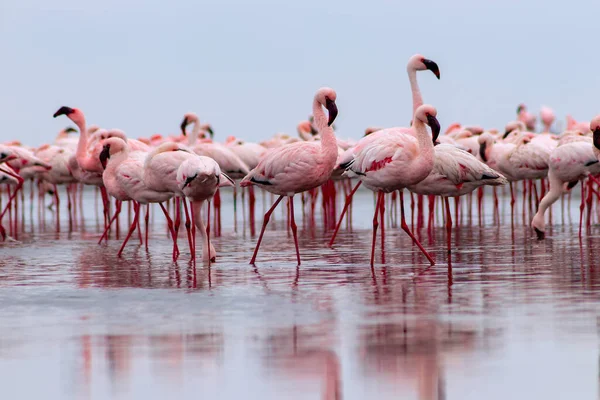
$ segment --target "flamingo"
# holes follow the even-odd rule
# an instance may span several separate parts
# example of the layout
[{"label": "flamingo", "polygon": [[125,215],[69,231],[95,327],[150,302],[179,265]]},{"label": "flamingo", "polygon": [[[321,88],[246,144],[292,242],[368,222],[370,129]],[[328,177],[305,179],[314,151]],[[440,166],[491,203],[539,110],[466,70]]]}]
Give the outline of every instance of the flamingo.
[{"label": "flamingo", "polygon": [[219,187],[226,186],[234,186],[234,181],[221,171],[217,162],[211,158],[203,156],[194,156],[183,161],[177,170],[176,182],[179,187],[182,194],[190,200],[193,219],[196,227],[199,229],[203,240],[203,251],[202,260],[210,265],[216,258],[216,252],[213,245],[210,242],[210,227],[205,227],[202,218],[201,212],[203,203],[208,200],[208,221],[210,226],[210,202]]},{"label": "flamingo", "polygon": [[[188,144],[196,154],[209,157],[215,160],[219,165],[222,171],[233,179],[241,179],[249,173],[250,169],[237,155],[226,146],[222,144],[214,142],[210,139],[204,139],[197,141],[203,127],[200,123],[198,117],[195,113],[189,112],[184,115],[184,118],[180,126],[183,135],[187,135],[186,130],[187,125],[192,124],[194,125],[191,133],[188,137]],[[220,196],[218,192],[215,196],[214,206],[216,213],[216,230],[218,236],[221,231],[220,204]],[[235,185],[233,193],[235,219],[237,220],[237,193]]]},{"label": "flamingo", "polygon": [[549,191],[540,202],[538,209],[532,220],[531,226],[540,241],[545,238],[545,212],[561,195],[574,187],[581,180],[581,196],[579,234],[581,238],[581,232],[585,195],[584,178],[589,178],[598,183],[593,176],[600,174],[600,165],[599,161],[600,151],[600,114],[590,122],[590,129],[593,133],[593,139],[581,137],[583,140],[574,141],[563,144],[554,149],[550,156],[548,176],[550,185]]},{"label": "flamingo", "polygon": [[[120,201],[134,200],[134,207],[135,215],[126,237],[118,253],[119,258],[121,256],[126,244],[135,230],[138,223],[141,204],[156,203],[161,203],[171,198],[174,193],[166,192],[159,192],[151,189],[144,183],[144,164],[148,154],[142,151],[130,151],[128,143],[119,137],[114,137],[106,140],[99,158],[104,170],[102,177],[108,193]],[[165,208],[160,205],[168,221],[171,221]],[[146,226],[148,223],[148,218],[146,214]],[[173,237],[175,232],[170,230]],[[172,223],[168,222],[171,228]]]},{"label": "flamingo", "polygon": [[[433,61],[426,58],[419,54],[415,54],[409,58],[407,65],[407,72],[411,89],[413,103],[412,118],[414,118],[414,114],[419,106],[423,104],[422,96],[418,85],[416,73],[420,71],[430,70],[435,75],[438,80],[440,79],[440,73],[438,65]],[[336,173],[345,169],[343,165],[351,161],[356,153],[360,151],[362,147],[370,143],[374,136],[386,130],[375,127],[371,127],[366,130],[365,135],[355,146],[346,150],[339,160],[336,167]],[[354,194],[358,189],[363,181],[359,181],[346,197],[345,203],[337,224],[329,244],[332,247],[344,217],[352,200]],[[395,128],[395,129],[415,135],[414,127],[409,128]]]},{"label": "flamingo", "polygon": [[[368,188],[378,194],[373,221],[373,238],[371,252],[371,264],[373,268],[376,237],[378,225],[377,219],[379,211],[383,216],[383,195],[398,190],[400,194],[401,226],[419,248],[433,266],[435,262],[410,231],[405,221],[403,196],[402,189],[416,184],[426,178],[432,170],[434,165],[434,144],[440,132],[440,127],[437,117],[437,111],[432,105],[422,105],[417,108],[414,116],[412,129],[400,128],[389,128],[374,133],[364,138],[360,141],[354,156],[351,160],[342,160],[343,165],[346,169],[345,176],[356,177]],[[430,125],[433,134],[430,138],[425,125]]]},{"label": "flamingo", "polygon": [[[260,162],[241,182],[242,187],[257,185],[270,192],[279,195],[278,198],[264,216],[264,220],[258,240],[250,264],[254,265],[266,227],[272,213],[284,196],[288,197],[290,220],[296,252],[298,267],[301,263],[294,213],[293,202],[294,194],[303,192],[320,186],[329,179],[333,171],[338,155],[338,148],[334,132],[331,126],[337,117],[338,111],[335,101],[337,97],[336,93],[332,88],[322,87],[316,92],[313,102],[313,108],[314,122],[321,137],[321,141],[299,142],[276,148],[267,153]],[[322,107],[328,108],[329,117],[325,115]]]},{"label": "flamingo", "polygon": [[551,133],[551,127],[555,119],[555,115],[553,110],[551,108],[544,106],[542,106],[540,112],[540,118],[544,126],[543,128],[543,132]]},{"label": "flamingo", "polygon": [[452,222],[448,197],[461,196],[470,193],[479,187],[486,185],[498,186],[508,183],[506,178],[479,160],[473,155],[468,152],[447,144],[439,144],[434,147],[434,155],[435,159],[433,168],[426,178],[414,185],[407,187],[412,192],[424,195],[434,195],[443,197],[446,210],[446,220],[448,253],[451,253],[451,234]]}]

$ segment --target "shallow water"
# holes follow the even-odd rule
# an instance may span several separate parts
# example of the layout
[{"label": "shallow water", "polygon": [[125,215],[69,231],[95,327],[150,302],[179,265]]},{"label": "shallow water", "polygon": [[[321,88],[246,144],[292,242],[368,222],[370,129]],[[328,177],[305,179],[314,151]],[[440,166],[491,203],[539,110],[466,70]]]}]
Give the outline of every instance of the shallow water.
[{"label": "shallow water", "polygon": [[[500,224],[495,224],[490,195],[486,200],[485,216],[479,225],[476,212],[469,224],[466,210],[462,226],[454,230],[452,259],[449,265],[441,216],[431,236],[421,229],[422,244],[434,253],[437,263],[432,268],[399,228],[386,227],[385,264],[378,243],[375,270],[369,267],[373,198],[369,192],[358,192],[353,212],[353,231],[342,229],[333,251],[325,246],[331,232],[324,232],[319,221],[314,228],[302,216],[299,198],[296,203],[303,265],[296,269],[292,243],[280,210],[267,233],[255,268],[248,264],[256,240],[244,230],[240,214],[237,235],[234,231],[231,195],[223,194],[223,236],[213,239],[219,261],[211,266],[189,265],[184,232],[179,239],[182,255],[177,263],[171,262],[171,247],[159,212],[151,213],[154,222],[148,254],[134,237],[121,259],[115,256],[121,242],[112,238],[107,245],[96,245],[98,236],[90,190],[86,195],[86,228],[70,234],[64,218],[60,235],[53,232],[52,212],[46,211],[45,229],[35,216],[32,230],[28,207],[21,242],[0,244],[0,370],[3,398],[90,399],[172,398],[351,399],[574,399],[599,398],[598,316],[600,293],[600,227],[592,226],[580,243],[577,233],[578,205],[575,197],[562,222],[559,203],[554,209],[554,224],[546,241],[537,242],[518,214],[512,225],[506,198],[501,198]],[[257,214],[263,215],[260,194]]]}]

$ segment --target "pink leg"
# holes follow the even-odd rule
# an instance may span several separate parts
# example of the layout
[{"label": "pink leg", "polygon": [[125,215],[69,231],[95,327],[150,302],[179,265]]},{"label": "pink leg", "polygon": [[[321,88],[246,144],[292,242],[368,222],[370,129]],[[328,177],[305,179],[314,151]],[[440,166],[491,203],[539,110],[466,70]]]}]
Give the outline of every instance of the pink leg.
[{"label": "pink leg", "polygon": [[135,230],[138,223],[139,217],[140,204],[136,202],[133,202],[133,203],[135,214],[132,224],[131,224],[127,235],[118,253],[118,257],[121,257],[123,251],[126,244]]},{"label": "pink leg", "polygon": [[173,252],[172,256],[174,261],[176,260],[179,254],[179,250],[177,244],[177,240],[173,222],[167,210],[163,204],[159,203],[160,206],[167,220],[167,225],[170,232],[174,244],[173,247]]},{"label": "pink leg", "polygon": [[[192,256],[193,254],[193,258],[195,261],[196,249],[196,230],[195,223],[192,223],[191,229],[192,235],[192,239],[193,251]],[[190,206],[191,217],[192,221],[196,221],[195,220],[194,208]]]},{"label": "pink leg", "polygon": [[404,208],[403,192],[400,192],[400,198],[401,220],[401,226],[404,231],[410,236],[414,243],[418,246],[421,251],[429,261],[431,265],[436,265],[433,259],[426,250],[422,247],[421,243],[417,240],[409,229],[405,221]]},{"label": "pink leg", "polygon": [[148,247],[149,227],[149,220],[150,204],[147,204],[146,206],[145,221],[145,250],[148,251]]},{"label": "pink leg", "polygon": [[381,243],[382,259],[382,263],[385,263],[385,249],[384,245],[385,237],[385,220],[384,216],[385,208],[385,193],[381,192],[382,194],[382,198],[381,202],[379,206],[380,217],[381,227]]},{"label": "pink leg", "polygon": [[253,186],[249,186],[248,188],[249,202],[248,201],[249,207],[249,215],[250,233],[253,238],[255,235],[255,205],[256,199]]},{"label": "pink leg", "polygon": [[181,200],[183,200],[184,210],[186,219],[185,224],[186,230],[187,232],[188,242],[191,254],[191,260],[194,260],[195,258],[193,243],[191,232],[191,225],[190,217],[188,209],[187,202],[186,198],[185,197]]},{"label": "pink leg", "polygon": [[447,242],[447,249],[449,255],[451,252],[451,240],[452,224],[452,220],[450,208],[449,201],[447,197],[444,197],[444,203],[446,210],[446,220]]},{"label": "pink leg", "polygon": [[211,262],[215,260],[215,259],[211,257],[210,250],[210,200],[208,200],[207,203],[207,223],[206,230],[207,240],[207,244],[209,251],[209,257],[208,264],[209,268],[211,266]]},{"label": "pink leg", "polygon": [[585,206],[585,182],[582,180],[580,181],[581,185],[581,200],[580,209],[579,230],[579,237],[581,240],[582,236],[582,230],[583,214]]},{"label": "pink leg", "polygon": [[329,243],[329,247],[332,247],[336,237],[339,230],[344,217],[352,200],[353,196],[361,184],[363,182],[359,181],[352,191],[350,193],[346,198],[345,204],[332,237]]},{"label": "pink leg", "polygon": [[380,205],[383,199],[383,192],[377,192],[377,198],[374,215],[373,220],[373,231],[372,240],[371,255],[370,264],[373,269],[374,266],[374,258],[376,241],[378,225],[378,216]]},{"label": "pink leg", "polygon": [[271,215],[274,210],[279,203],[280,203],[284,196],[280,195],[278,198],[267,212],[264,217],[263,226],[262,226],[258,241],[254,251],[254,253],[250,261],[250,265],[254,265],[263,236]]},{"label": "pink leg", "polygon": [[72,232],[73,228],[72,210],[73,206],[72,208],[71,194],[70,185],[67,185],[66,188],[67,196],[68,204],[67,202],[68,207],[69,221],[69,232]]},{"label": "pink leg", "polygon": [[60,232],[60,202],[57,185],[55,183],[54,187],[54,191],[56,206],[56,233]]},{"label": "pink leg", "polygon": [[293,235],[296,252],[298,265],[299,267],[301,264],[297,234],[297,227],[295,222],[294,209],[293,196],[288,197],[289,208],[290,220],[290,224]]},{"label": "pink leg", "polygon": [[101,244],[102,240],[106,237],[108,236],[108,232],[111,226],[115,219],[117,219],[121,211],[121,206],[122,202],[119,200],[115,200],[115,207],[116,209],[114,214],[109,223],[106,227],[103,233],[98,242],[98,244]]}]

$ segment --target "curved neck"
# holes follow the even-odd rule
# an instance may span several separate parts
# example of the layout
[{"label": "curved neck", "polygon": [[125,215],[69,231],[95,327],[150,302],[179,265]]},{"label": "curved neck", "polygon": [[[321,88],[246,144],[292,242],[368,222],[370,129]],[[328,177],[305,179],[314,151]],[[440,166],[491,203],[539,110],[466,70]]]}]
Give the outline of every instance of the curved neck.
[{"label": "curved neck", "polygon": [[76,120],[78,121],[73,121],[77,126],[80,132],[80,134],[76,151],[76,156],[78,159],[83,156],[84,156],[87,150],[89,135],[87,130],[86,125],[85,117],[81,113],[81,117]]},{"label": "curved neck", "polygon": [[423,105],[423,100],[421,94],[420,89],[418,85],[416,72],[417,72],[414,68],[410,67],[407,70],[411,89],[413,102],[412,119],[414,124],[414,114],[419,106]]},{"label": "curved neck", "polygon": [[196,144],[201,128],[200,123],[198,119],[197,119],[193,121],[193,125],[192,132],[189,134],[188,139],[188,145],[192,145]]},{"label": "curved neck", "polygon": [[425,160],[433,157],[434,148],[433,144],[432,139],[428,132],[425,124],[420,120],[415,118],[413,122],[413,126],[415,130],[417,140],[419,145],[420,151],[420,156]]},{"label": "curved neck", "polygon": [[319,102],[315,99],[313,102],[313,111],[314,121],[318,131],[321,137],[321,146],[324,153],[330,154],[330,153],[335,155],[335,159],[337,159],[337,141],[332,127],[328,125],[328,118],[323,110],[323,108]]}]

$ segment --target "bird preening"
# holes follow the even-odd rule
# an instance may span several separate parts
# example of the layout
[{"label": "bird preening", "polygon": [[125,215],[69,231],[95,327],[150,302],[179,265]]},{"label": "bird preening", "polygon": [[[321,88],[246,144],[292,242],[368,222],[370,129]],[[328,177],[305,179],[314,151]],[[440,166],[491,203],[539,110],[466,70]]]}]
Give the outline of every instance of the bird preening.
[{"label": "bird preening", "polygon": [[[412,98],[412,110],[400,110],[408,122],[407,127],[380,127],[356,128],[360,140],[343,139],[336,134],[334,123],[345,110],[338,111],[336,90],[328,87],[318,88],[312,100],[312,115],[297,124],[298,137],[279,133],[257,144],[231,135],[220,143],[217,131],[193,112],[186,112],[178,126],[179,134],[133,138],[120,130],[87,125],[83,110],[62,105],[52,116],[69,118],[77,128],[67,127],[59,132],[54,142],[31,149],[17,141],[0,144],[0,182],[6,189],[6,200],[0,214],[0,234],[3,240],[18,239],[21,228],[17,216],[19,207],[23,210],[25,182],[30,182],[30,203],[34,203],[34,190],[38,189],[39,219],[45,221],[44,197],[51,194],[56,231],[63,229],[60,217],[61,188],[66,188],[69,233],[84,222],[83,212],[91,207],[81,200],[85,187],[91,187],[100,200],[102,227],[98,243],[106,244],[111,236],[119,237],[124,202],[128,208],[128,230],[117,254],[121,257],[136,230],[141,244],[149,251],[150,214],[157,206],[163,213],[166,233],[172,242],[172,259],[176,261],[182,252],[179,242],[180,228],[183,223],[190,261],[196,261],[196,235],[201,236],[201,261],[209,265],[218,260],[215,245],[227,240],[222,233],[222,190],[232,191],[234,233],[245,234],[247,227],[254,249],[249,263],[256,264],[262,241],[274,233],[266,230],[276,208],[286,198],[286,229],[291,232],[297,266],[301,264],[301,249],[308,239],[298,233],[294,200],[301,197],[303,220],[314,226],[320,218],[331,252],[344,222],[352,227],[352,206],[356,193],[361,186],[373,192],[374,209],[371,242],[360,244],[370,249],[370,267],[376,264],[376,249],[379,236],[381,260],[385,262],[386,227],[399,227],[409,237],[403,247],[412,246],[432,266],[441,253],[420,243],[425,230],[431,244],[437,217],[442,217],[446,239],[446,256],[450,259],[453,250],[452,231],[463,223],[463,216],[478,210],[480,225],[484,214],[485,186],[491,190],[494,223],[499,223],[500,198],[510,205],[511,225],[516,221],[518,193],[522,195],[521,211],[524,223],[530,225],[533,239],[545,239],[547,210],[559,199],[570,195],[579,182],[581,189],[579,236],[583,235],[584,215],[587,206],[586,226],[590,226],[595,214],[591,212],[600,200],[600,115],[587,122],[579,122],[567,115],[566,130],[559,132],[554,125],[556,118],[553,110],[544,105],[540,110],[541,131],[536,133],[537,117],[524,103],[518,104],[515,114],[503,129],[490,129],[453,123],[442,131],[436,106],[424,103],[417,79],[417,72],[430,71],[422,79],[442,78],[436,61],[417,54],[408,59],[407,72]],[[262,226],[255,243],[256,188],[261,193],[265,210]],[[405,195],[409,196],[409,217],[406,212]],[[8,230],[1,224],[8,215]],[[321,199],[322,209],[317,211],[317,199]],[[454,202],[454,218],[450,202],[451,198]],[[243,227],[237,224],[241,213]]]}]

